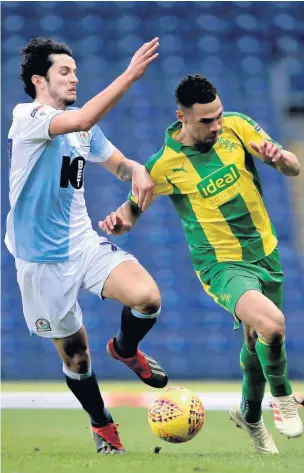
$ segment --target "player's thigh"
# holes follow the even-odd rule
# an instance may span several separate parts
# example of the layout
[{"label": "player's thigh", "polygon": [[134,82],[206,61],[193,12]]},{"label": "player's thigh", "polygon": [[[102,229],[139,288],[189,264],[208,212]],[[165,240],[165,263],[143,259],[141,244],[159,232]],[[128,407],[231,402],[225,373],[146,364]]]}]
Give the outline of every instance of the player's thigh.
[{"label": "player's thigh", "polygon": [[284,316],[278,307],[270,299],[260,292],[255,290],[249,290],[241,296],[236,305],[235,312],[236,316],[247,325],[251,327],[259,334],[268,338],[273,333],[283,334],[284,330]]},{"label": "player's thigh", "polygon": [[88,252],[88,256],[82,286],[83,288],[100,297],[116,300],[125,305],[133,307],[146,306],[157,306],[156,311],[160,304],[160,296],[158,288],[155,282],[148,272],[139,263],[134,256],[124,251],[108,240],[103,238],[97,246]]},{"label": "player's thigh", "polygon": [[132,261],[126,261],[121,264],[112,270],[105,283],[102,293],[103,297],[113,299],[119,301],[125,305],[133,307],[136,306],[149,305],[157,310],[161,303],[160,293],[156,283],[148,272],[138,262]]},{"label": "player's thigh", "polygon": [[61,338],[69,336],[77,332],[82,327],[82,314],[77,299],[80,282],[77,269],[77,262],[71,262],[55,264],[49,264],[31,263],[16,259],[17,278],[21,293],[24,316],[29,329],[30,333],[47,338]]},{"label": "player's thigh", "polygon": [[262,285],[257,277],[241,267],[233,264],[219,264],[214,266],[209,273],[196,271],[198,277],[202,284],[204,289],[214,300],[218,304],[231,313],[234,317],[234,328],[238,330],[239,326],[240,320],[236,313],[236,305],[242,296],[249,291],[254,290],[257,292],[262,292]]},{"label": "player's thigh", "polygon": [[249,265],[251,272],[257,276],[262,288],[262,293],[253,290],[243,294],[236,305],[235,312],[238,318],[256,330],[260,334],[268,335],[272,332],[280,332],[284,331],[284,317],[281,311],[283,299],[283,274],[278,250],[276,248],[271,254],[254,264]]}]

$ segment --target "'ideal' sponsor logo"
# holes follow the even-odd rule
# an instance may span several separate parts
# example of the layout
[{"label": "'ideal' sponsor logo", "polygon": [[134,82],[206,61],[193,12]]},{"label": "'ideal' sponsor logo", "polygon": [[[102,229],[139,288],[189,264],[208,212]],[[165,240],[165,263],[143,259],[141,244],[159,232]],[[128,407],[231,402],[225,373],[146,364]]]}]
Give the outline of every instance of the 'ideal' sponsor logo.
[{"label": "'ideal' sponsor logo", "polygon": [[197,187],[203,198],[207,198],[212,197],[236,183],[240,177],[239,172],[235,164],[231,164],[220,169],[216,171],[209,176],[203,179],[197,186]]}]

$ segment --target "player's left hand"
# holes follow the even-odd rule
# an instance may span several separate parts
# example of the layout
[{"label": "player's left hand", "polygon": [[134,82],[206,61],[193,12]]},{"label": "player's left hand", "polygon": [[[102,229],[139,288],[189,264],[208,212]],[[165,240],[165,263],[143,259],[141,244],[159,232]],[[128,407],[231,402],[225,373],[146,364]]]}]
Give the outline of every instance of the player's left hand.
[{"label": "player's left hand", "polygon": [[258,146],[255,142],[250,142],[249,144],[255,152],[259,154],[263,160],[267,161],[271,161],[272,164],[278,165],[284,161],[285,157],[283,153],[283,150],[281,150],[273,143],[269,141],[263,140]]},{"label": "player's left hand", "polygon": [[152,203],[155,198],[155,190],[153,181],[146,169],[143,165],[138,165],[133,168],[132,177],[132,193],[136,199],[137,204],[139,208],[143,211]]},{"label": "player's left hand", "polygon": [[130,231],[132,227],[132,223],[128,221],[121,217],[118,212],[113,212],[107,216],[103,221],[99,221],[98,224],[99,228],[109,235],[120,236]]}]

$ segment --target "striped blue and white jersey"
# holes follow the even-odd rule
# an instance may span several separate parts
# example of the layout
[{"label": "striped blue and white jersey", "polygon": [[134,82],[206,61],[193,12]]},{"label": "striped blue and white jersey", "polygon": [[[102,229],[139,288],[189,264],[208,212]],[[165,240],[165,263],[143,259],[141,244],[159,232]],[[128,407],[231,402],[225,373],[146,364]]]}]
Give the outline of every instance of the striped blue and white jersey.
[{"label": "striped blue and white jersey", "polygon": [[76,132],[49,138],[49,124],[53,117],[60,113],[67,113],[36,101],[32,103],[17,104],[13,112],[13,122],[8,135],[8,147],[10,164],[9,187],[10,210],[7,219],[5,242],[9,251],[16,257],[29,262],[50,263],[62,262],[77,258],[82,251],[86,238],[97,234],[93,230],[84,199],[84,170],[86,161],[101,162],[110,158],[115,149],[96,124],[89,132]]}]

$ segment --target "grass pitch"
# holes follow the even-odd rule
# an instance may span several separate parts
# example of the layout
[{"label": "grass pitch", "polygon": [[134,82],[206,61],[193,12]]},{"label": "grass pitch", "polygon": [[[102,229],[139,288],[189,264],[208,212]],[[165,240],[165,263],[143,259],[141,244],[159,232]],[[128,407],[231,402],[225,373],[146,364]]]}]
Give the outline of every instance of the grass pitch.
[{"label": "grass pitch", "polygon": [[[204,472],[217,473],[273,473],[282,472],[303,473],[304,457],[304,437],[289,440],[278,433],[273,425],[272,413],[268,411],[264,414],[265,421],[270,430],[281,453],[276,456],[263,456],[253,453],[248,434],[241,429],[237,429],[229,418],[228,412],[207,411],[205,425],[197,437],[187,443],[174,445],[158,439],[150,430],[147,420],[147,410],[143,408],[112,408],[111,412],[119,426],[122,441],[127,451],[126,455],[100,456],[95,453],[95,446],[90,434],[87,414],[80,410],[49,409],[3,409],[2,414],[2,469],[3,473],[120,473],[172,473]],[[17,384],[5,383],[2,387],[3,391],[67,391],[64,383],[51,383]],[[197,391],[240,391],[240,383],[196,383],[179,382],[171,383],[187,387]],[[148,387],[137,383],[101,383],[102,391],[148,391]],[[153,453],[156,446],[162,447],[160,454]],[[303,391],[303,383],[297,385],[293,384],[294,390],[298,387]],[[304,408],[300,412],[304,421]]]},{"label": "grass pitch", "polygon": [[[243,430],[235,428],[227,413],[214,411],[207,412],[205,425],[197,437],[185,444],[173,445],[160,440],[148,428],[146,408],[117,408],[110,410],[119,426],[121,437],[127,451],[126,455],[112,456],[100,456],[95,453],[95,446],[90,434],[86,413],[79,410],[16,410],[5,409],[2,414],[2,473],[68,473],[83,472],[98,473],[102,472],[121,473],[129,472],[136,473],[170,473],[200,472],[233,473],[260,473],[264,470],[270,473],[291,471],[292,473],[303,472],[304,458],[304,443],[303,438],[288,440],[274,430],[271,412],[265,412],[265,420],[273,435],[281,454],[273,457],[263,456],[252,453],[249,436]],[[153,452],[156,446],[163,447],[158,455]]]},{"label": "grass pitch", "polygon": [[[253,453],[248,434],[241,429],[237,429],[229,418],[228,412],[218,411],[207,411],[205,424],[201,432],[188,443],[175,445],[167,443],[157,438],[150,430],[147,420],[147,410],[143,408],[111,408],[111,413],[118,424],[122,441],[127,451],[125,455],[100,456],[95,453],[95,445],[91,437],[87,414],[79,409],[2,409],[2,473],[9,473],[129,473],[186,473],[190,472],[231,473],[277,473],[289,471],[293,473],[303,473],[304,457],[304,437],[289,440],[278,433],[273,425],[272,413],[268,411],[264,414],[265,421],[270,430],[281,453],[276,456],[264,456]],[[67,391],[66,383],[2,383],[2,391],[35,391],[52,392]],[[187,387],[197,392],[225,392],[240,391],[240,382],[230,383],[209,383],[178,381],[169,384]],[[137,382],[112,383],[103,382],[99,385],[102,391],[123,392],[151,391],[149,387]],[[304,391],[303,383],[292,382],[294,391]],[[154,453],[155,447],[163,447],[158,454]],[[304,421],[304,408],[300,412]]]}]

